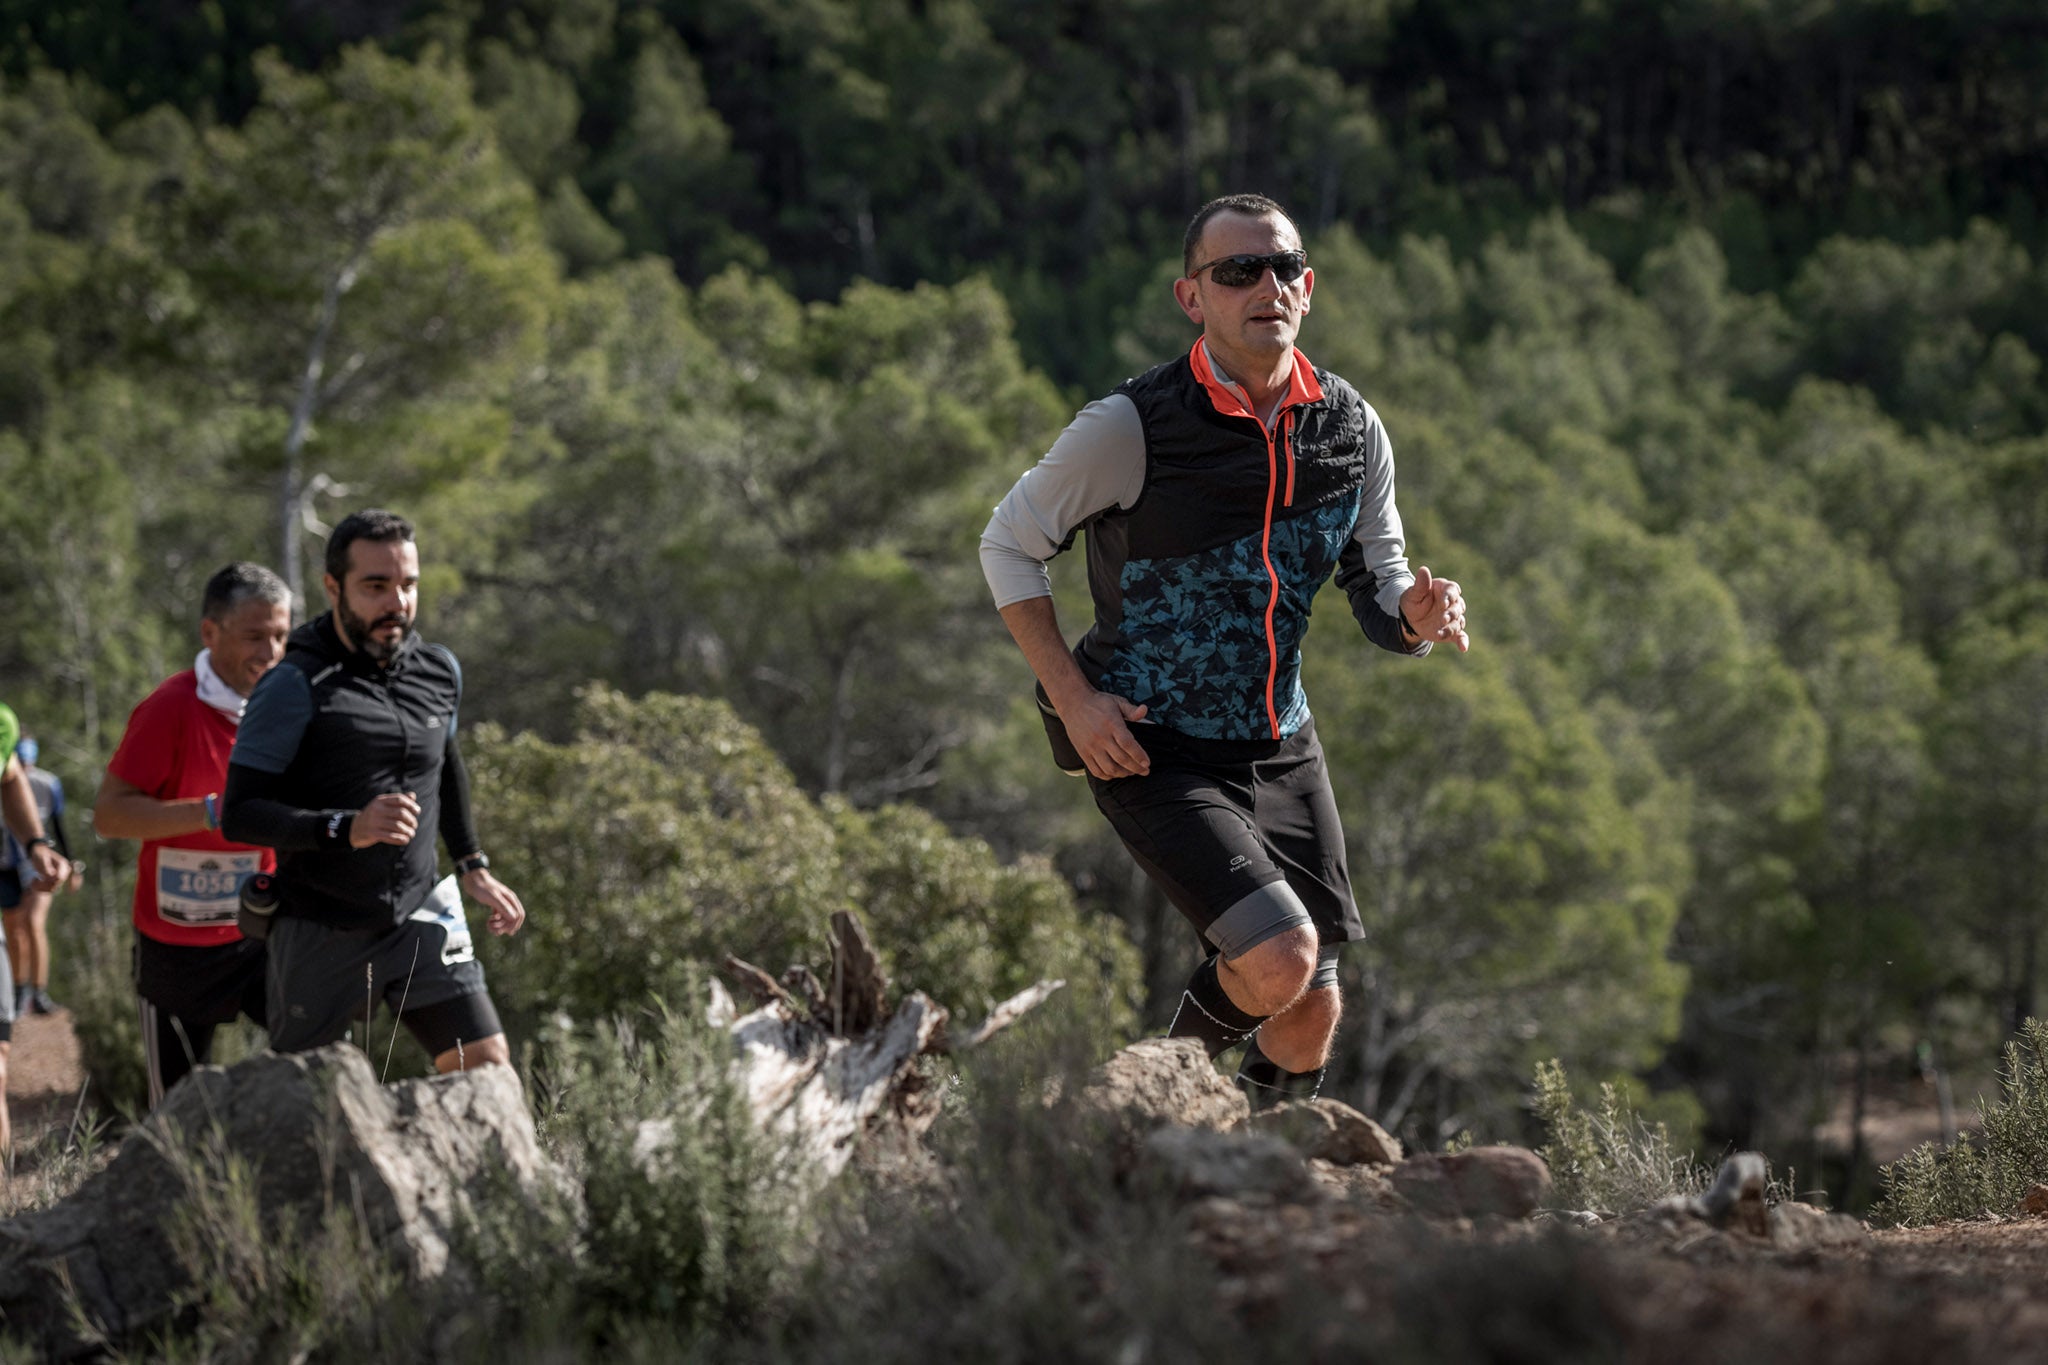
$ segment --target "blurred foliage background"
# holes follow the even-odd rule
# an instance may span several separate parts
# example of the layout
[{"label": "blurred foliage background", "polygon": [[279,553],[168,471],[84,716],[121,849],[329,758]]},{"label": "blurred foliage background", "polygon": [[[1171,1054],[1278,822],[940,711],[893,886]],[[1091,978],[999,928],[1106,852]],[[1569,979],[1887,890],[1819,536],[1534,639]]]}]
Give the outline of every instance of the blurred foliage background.
[{"label": "blurred foliage background", "polygon": [[[361,0],[347,5],[0,1],[0,679],[52,767],[86,800],[135,700],[191,657],[198,586],[226,558],[288,559],[314,585],[323,526],[363,504],[402,508],[422,526],[427,630],[462,654],[485,839],[536,912],[526,936],[484,948],[508,1012],[530,1035],[678,991],[694,958],[813,958],[830,909],[860,908],[901,974],[969,1014],[1041,973],[1083,984],[1108,1036],[1162,1021],[1193,941],[1042,752],[1023,668],[986,599],[974,550],[987,510],[1081,401],[1189,344],[1166,292],[1187,214],[1212,193],[1258,188],[1295,207],[1319,277],[1303,349],[1359,385],[1392,430],[1414,557],[1468,585],[1475,651],[1414,666],[1369,650],[1336,610],[1310,637],[1309,690],[1331,758],[1370,938],[1345,960],[1351,1006],[1330,1088],[1425,1145],[1525,1123],[1530,1074],[1551,1056],[1588,1085],[1635,1076],[1709,1144],[1764,1145],[1856,1200],[1870,1177],[1861,1124],[1877,1081],[1985,1059],[2037,1007],[2048,871],[2048,32],[2022,0],[1166,3],[1155,0]],[[129,850],[101,849],[56,966],[76,998],[119,1000]],[[1814,1127],[1846,1109],[1849,1150],[1823,1153]],[[1086,595],[1070,563],[1055,578],[1076,631]]]}]

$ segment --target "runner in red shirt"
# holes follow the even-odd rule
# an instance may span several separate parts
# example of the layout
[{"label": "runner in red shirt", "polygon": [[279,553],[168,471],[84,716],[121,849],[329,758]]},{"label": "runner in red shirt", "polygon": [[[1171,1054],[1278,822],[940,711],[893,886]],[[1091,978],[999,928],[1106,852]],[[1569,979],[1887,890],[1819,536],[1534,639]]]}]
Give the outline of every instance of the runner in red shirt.
[{"label": "runner in red shirt", "polygon": [[219,831],[219,803],[244,703],[258,680],[282,657],[290,625],[290,593],[280,577],[257,564],[234,563],[218,571],[206,585],[200,631],[204,647],[190,669],[170,677],[136,707],[103,781],[94,811],[95,829],[104,838],[143,839],[132,915],[137,932],[135,964],[152,1108],[193,1066],[208,1062],[215,1029],[241,1014],[264,1026],[266,956],[262,942],[243,939],[235,925],[239,887],[248,876],[275,868],[271,850],[230,843]]}]

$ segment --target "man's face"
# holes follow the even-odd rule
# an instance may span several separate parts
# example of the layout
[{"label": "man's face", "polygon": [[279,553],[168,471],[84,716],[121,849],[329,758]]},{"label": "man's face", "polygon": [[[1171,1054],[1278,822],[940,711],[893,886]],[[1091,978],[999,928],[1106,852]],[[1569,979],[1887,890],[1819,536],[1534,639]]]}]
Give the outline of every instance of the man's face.
[{"label": "man's face", "polygon": [[[1212,270],[1204,269],[1196,278],[1176,280],[1175,296],[1190,319],[1202,326],[1213,350],[1267,362],[1292,349],[1302,320],[1309,313],[1314,277],[1312,269],[1284,285],[1268,267],[1253,284],[1233,288],[1215,283]],[[1195,259],[1197,265],[1235,254],[1265,255],[1302,248],[1298,234],[1287,218],[1277,215],[1255,216],[1225,211],[1205,223]]]},{"label": "man's face", "polygon": [[418,552],[413,542],[356,540],[348,546],[349,566],[344,582],[338,583],[332,575],[323,576],[323,584],[344,642],[381,664],[390,662],[412,629],[418,606]]},{"label": "man's face", "polygon": [[223,682],[244,698],[250,695],[259,679],[282,657],[291,625],[289,605],[252,600],[243,601],[221,622],[203,617],[200,626],[202,642],[211,653],[210,664]]}]

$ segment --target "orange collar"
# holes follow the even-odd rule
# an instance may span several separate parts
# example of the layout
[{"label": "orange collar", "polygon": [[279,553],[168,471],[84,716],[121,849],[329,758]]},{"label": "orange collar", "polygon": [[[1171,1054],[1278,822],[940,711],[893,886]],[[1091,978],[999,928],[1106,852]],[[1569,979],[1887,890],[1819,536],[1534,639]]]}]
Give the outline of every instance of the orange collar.
[{"label": "orange collar", "polygon": [[[1190,364],[1216,410],[1223,415],[1244,416],[1259,420],[1249,406],[1243,389],[1221,377],[1211,361],[1204,341],[1198,337],[1190,353]],[[1275,414],[1300,404],[1320,401],[1324,395],[1311,364],[1299,348],[1292,348],[1292,367],[1288,390]]]}]

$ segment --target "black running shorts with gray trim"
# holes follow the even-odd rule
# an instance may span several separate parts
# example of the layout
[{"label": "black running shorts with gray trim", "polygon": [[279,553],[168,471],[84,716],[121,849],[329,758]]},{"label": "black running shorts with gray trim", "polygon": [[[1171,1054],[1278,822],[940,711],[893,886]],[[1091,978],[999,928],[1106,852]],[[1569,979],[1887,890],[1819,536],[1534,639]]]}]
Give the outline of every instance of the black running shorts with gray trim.
[{"label": "black running shorts with gray trim", "polygon": [[1207,948],[1231,954],[1228,934],[1210,934],[1231,911],[1256,907],[1261,890],[1281,881],[1297,896],[1325,946],[1365,936],[1350,886],[1344,838],[1322,750],[1311,721],[1287,740],[1202,740],[1155,725],[1135,725],[1132,732],[1151,760],[1149,774],[1107,780],[1088,778],[1097,803],[1139,865],[1204,938]]},{"label": "black running shorts with gray trim", "polygon": [[279,916],[268,937],[270,1042],[276,1052],[303,1052],[344,1038],[354,1020],[365,1018],[373,1000],[393,1009],[431,1057],[503,1032],[486,987],[483,970],[466,943],[452,940],[446,922],[411,918],[395,926],[369,929],[335,929],[304,918]]}]

